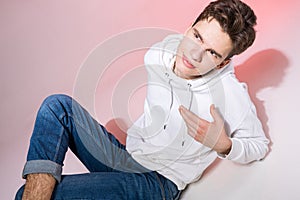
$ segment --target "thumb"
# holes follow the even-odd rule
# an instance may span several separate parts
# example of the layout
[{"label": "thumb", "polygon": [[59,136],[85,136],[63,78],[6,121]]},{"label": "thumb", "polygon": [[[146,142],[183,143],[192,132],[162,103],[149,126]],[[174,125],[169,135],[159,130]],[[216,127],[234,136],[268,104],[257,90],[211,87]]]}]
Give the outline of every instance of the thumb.
[{"label": "thumb", "polygon": [[213,103],[210,107],[210,111],[212,118],[213,116],[214,121],[218,121],[222,118],[221,117],[217,109],[216,109],[214,104]]}]

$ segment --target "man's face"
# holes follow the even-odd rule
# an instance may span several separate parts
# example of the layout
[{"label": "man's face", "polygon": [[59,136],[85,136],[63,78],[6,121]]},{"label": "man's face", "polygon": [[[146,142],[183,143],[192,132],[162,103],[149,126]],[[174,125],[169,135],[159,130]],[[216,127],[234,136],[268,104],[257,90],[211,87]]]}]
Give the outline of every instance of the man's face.
[{"label": "man's face", "polygon": [[225,59],[229,54],[232,49],[232,43],[230,38],[228,34],[223,31],[217,20],[213,19],[200,21],[192,27],[187,30],[178,48],[176,59],[175,69],[174,70],[176,74],[182,78],[189,79],[193,79],[205,74],[213,69],[217,67],[223,67],[227,62]]}]

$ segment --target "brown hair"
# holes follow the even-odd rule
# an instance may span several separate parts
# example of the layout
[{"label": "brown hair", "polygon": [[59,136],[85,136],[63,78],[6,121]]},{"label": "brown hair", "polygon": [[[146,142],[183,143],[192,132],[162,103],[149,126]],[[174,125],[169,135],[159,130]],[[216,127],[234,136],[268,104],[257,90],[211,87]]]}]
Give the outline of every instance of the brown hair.
[{"label": "brown hair", "polygon": [[252,9],[248,5],[244,3],[239,0],[216,0],[218,1],[211,2],[203,11],[198,17],[192,26],[193,26],[199,21],[207,19],[211,17],[217,20],[222,28],[224,32],[228,34],[231,39],[233,45],[233,49],[228,55],[227,59],[231,58],[233,55],[237,55],[243,52],[252,45],[255,39],[256,33],[254,27],[256,24],[256,17]]}]

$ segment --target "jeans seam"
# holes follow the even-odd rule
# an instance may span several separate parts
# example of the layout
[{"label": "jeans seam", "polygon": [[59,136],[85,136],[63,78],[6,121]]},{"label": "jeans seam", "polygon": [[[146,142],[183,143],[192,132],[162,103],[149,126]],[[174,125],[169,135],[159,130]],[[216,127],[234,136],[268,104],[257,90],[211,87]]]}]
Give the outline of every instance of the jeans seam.
[{"label": "jeans seam", "polygon": [[163,200],[167,200],[166,199],[164,191],[164,188],[160,179],[156,171],[155,174],[155,175],[159,183],[160,187]]},{"label": "jeans seam", "polygon": [[[60,116],[57,116],[55,111],[49,106],[47,106],[50,112],[54,114],[55,117],[56,115],[57,120],[61,123],[62,127],[62,130],[60,131],[64,131],[64,129],[65,129],[62,121],[64,120],[61,120],[65,117],[67,112],[64,106],[65,106],[64,104],[59,101],[59,103],[64,111]],[[52,161],[57,162],[57,160],[58,154],[62,139],[63,135],[64,134],[60,134],[59,138],[59,142],[58,140],[57,145],[55,149],[55,154]]]},{"label": "jeans seam", "polygon": [[[63,135],[62,133],[59,138],[59,142],[58,140],[57,145],[55,151],[54,161],[56,162],[58,156],[60,145],[61,147],[61,143]],[[64,128],[65,127],[61,128],[64,129]],[[65,130],[60,130],[63,131]]]},{"label": "jeans seam", "polygon": [[93,140],[94,138],[93,131],[92,133],[89,129],[85,129],[87,128],[83,125],[84,124],[80,122],[82,121],[76,119],[73,114],[68,114],[69,117],[73,119],[75,126],[76,128],[76,124],[77,125],[81,126],[79,127],[85,130],[88,134],[89,135],[93,137]]}]

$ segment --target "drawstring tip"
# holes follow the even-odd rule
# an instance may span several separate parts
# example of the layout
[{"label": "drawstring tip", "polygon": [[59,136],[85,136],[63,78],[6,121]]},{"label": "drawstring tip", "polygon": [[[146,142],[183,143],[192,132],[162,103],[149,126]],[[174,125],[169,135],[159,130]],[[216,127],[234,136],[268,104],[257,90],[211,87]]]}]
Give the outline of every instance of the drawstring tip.
[{"label": "drawstring tip", "polygon": [[184,146],[185,141],[182,141],[182,146]]}]

